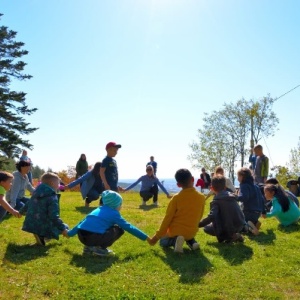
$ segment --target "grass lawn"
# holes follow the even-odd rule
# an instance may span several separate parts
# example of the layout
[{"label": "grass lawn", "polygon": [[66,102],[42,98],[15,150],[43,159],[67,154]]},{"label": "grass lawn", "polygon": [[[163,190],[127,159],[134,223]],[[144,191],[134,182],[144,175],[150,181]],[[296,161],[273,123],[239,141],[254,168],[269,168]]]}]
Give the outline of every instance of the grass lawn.
[{"label": "grass lawn", "polygon": [[[116,254],[111,257],[104,258],[92,256],[82,256],[83,246],[76,237],[49,242],[46,247],[32,246],[34,239],[32,235],[21,230],[23,220],[11,217],[4,220],[0,225],[0,276],[1,280],[0,299],[197,299],[300,299],[300,225],[294,225],[285,229],[280,227],[276,219],[262,219],[261,233],[258,237],[246,236],[243,244],[218,244],[215,238],[207,235],[200,229],[196,237],[201,247],[200,251],[192,252],[185,244],[184,254],[175,254],[172,250],[164,251],[158,244],[153,247],[127,233],[110,247]],[[138,193],[122,193],[124,201],[121,213],[127,220],[152,236],[160,224],[169,201],[165,195],[159,194],[159,208],[149,205],[145,209],[139,206],[141,202]],[[84,203],[78,192],[63,192],[61,198],[61,217],[71,228],[99,203],[92,201],[92,208],[83,208]],[[210,206],[207,201],[206,214]]]}]

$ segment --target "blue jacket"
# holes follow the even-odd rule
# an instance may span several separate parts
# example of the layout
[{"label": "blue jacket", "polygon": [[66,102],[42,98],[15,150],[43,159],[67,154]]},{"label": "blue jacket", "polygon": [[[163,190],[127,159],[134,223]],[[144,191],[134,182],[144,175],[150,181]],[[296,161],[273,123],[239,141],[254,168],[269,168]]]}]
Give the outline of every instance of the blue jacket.
[{"label": "blue jacket", "polygon": [[80,189],[82,196],[83,200],[84,199],[86,198],[88,193],[91,189],[93,186],[95,182],[95,178],[91,169],[91,171],[86,172],[85,174],[74,181],[68,184],[68,187],[71,188],[81,183],[82,184]]},{"label": "blue jacket", "polygon": [[138,238],[142,240],[147,240],[147,235],[136,227],[128,222],[123,218],[118,210],[110,208],[109,206],[104,205],[92,211],[91,213],[87,215],[85,219],[78,224],[72,229],[68,232],[68,236],[72,237],[77,234],[78,230],[81,229],[88,231],[102,234],[106,232],[111,227],[116,224],[124,230],[128,232]]}]

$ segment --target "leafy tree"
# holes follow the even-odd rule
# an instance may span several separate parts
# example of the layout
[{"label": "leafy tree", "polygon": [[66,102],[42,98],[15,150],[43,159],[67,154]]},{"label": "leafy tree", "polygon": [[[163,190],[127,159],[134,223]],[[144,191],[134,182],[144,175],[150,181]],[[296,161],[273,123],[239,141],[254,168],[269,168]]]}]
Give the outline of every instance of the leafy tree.
[{"label": "leafy tree", "polygon": [[7,159],[7,158],[0,155],[0,163],[1,169],[11,173],[15,171],[16,169],[16,165],[15,167],[16,161],[13,159]]},{"label": "leafy tree", "polygon": [[[25,102],[26,93],[11,90],[10,87],[12,80],[26,80],[31,78],[32,76],[23,73],[26,63],[20,60],[21,57],[28,54],[28,51],[22,49],[25,43],[15,41],[15,39],[17,32],[8,29],[8,27],[2,26],[0,28],[0,154],[3,158],[0,162],[0,169],[4,161],[8,158],[18,157],[22,148],[32,149],[32,146],[28,140],[23,139],[23,136],[27,135],[38,129],[38,128],[29,127],[30,123],[27,123],[24,116],[30,115],[36,111],[36,108],[30,109]],[[0,14],[1,19],[2,14]]]},{"label": "leafy tree", "polygon": [[37,164],[36,166],[33,166],[32,169],[32,177],[36,179],[40,179],[41,177],[45,172],[45,170],[40,168]]},{"label": "leafy tree", "polygon": [[236,166],[236,162],[240,160],[240,165],[244,167],[245,161],[245,156],[249,154],[247,143],[249,136],[253,139],[252,144],[257,142],[264,136],[273,136],[279,121],[272,109],[274,100],[268,96],[256,101],[252,100],[248,101],[242,98],[235,103],[224,104],[222,109],[218,111],[213,111],[210,115],[206,112],[203,122],[203,128],[198,130],[198,135],[199,141],[191,143],[192,154],[188,156],[194,167],[198,169],[202,166],[209,170],[213,170],[218,165],[220,165],[229,172],[229,176],[234,180],[234,170]]},{"label": "leafy tree", "polygon": [[292,172],[296,175],[300,176],[300,136],[299,139],[298,143],[297,148],[292,149],[290,152],[290,158],[289,165],[291,169]]}]

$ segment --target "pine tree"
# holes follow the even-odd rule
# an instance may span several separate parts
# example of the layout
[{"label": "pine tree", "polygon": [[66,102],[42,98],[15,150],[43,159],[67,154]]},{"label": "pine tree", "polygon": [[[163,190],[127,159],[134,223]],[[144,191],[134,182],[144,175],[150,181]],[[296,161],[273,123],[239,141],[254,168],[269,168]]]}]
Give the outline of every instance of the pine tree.
[{"label": "pine tree", "polygon": [[[9,158],[18,157],[22,148],[32,149],[32,145],[23,137],[39,129],[37,128],[30,128],[24,117],[33,113],[37,110],[36,108],[30,109],[26,104],[26,93],[11,90],[10,85],[12,80],[26,80],[32,78],[32,76],[27,74],[23,74],[24,68],[27,64],[19,59],[28,53],[28,51],[22,49],[25,43],[15,41],[15,39],[17,32],[8,29],[8,27],[0,26],[0,168],[2,168],[4,162]],[[2,15],[0,13],[0,21]]]}]

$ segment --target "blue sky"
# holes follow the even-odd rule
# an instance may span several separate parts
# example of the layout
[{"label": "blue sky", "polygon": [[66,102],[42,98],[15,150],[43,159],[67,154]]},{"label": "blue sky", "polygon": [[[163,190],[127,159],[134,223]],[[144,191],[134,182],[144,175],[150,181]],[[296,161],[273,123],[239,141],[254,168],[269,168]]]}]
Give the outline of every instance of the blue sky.
[{"label": "blue sky", "polygon": [[[28,82],[13,82],[11,88],[27,92],[27,104],[39,110],[28,119],[32,126],[41,128],[27,137],[35,148],[28,153],[34,163],[45,169],[49,167],[56,172],[75,164],[81,153],[85,153],[90,165],[102,160],[105,155],[105,144],[110,141],[121,143],[122,147],[116,157],[120,178],[136,178],[145,173],[145,164],[153,154],[158,164],[158,178],[172,178],[178,168],[190,168],[197,177],[200,171],[192,169],[187,157],[191,152],[189,144],[197,139],[197,129],[201,128],[204,114],[221,109],[224,102],[234,102],[243,97],[248,100],[261,98],[269,93],[274,99],[300,84],[300,32],[300,1],[256,0],[218,0],[179,1],[173,0],[134,1],[66,0],[0,0],[2,17],[0,24],[18,32],[17,40],[24,42],[29,55],[23,58],[28,63],[25,72],[34,76]],[[286,164],[289,160],[290,149],[297,147],[299,137],[300,87],[274,103],[274,110],[280,120],[279,129],[274,137],[265,137],[261,142],[273,165]]]}]

